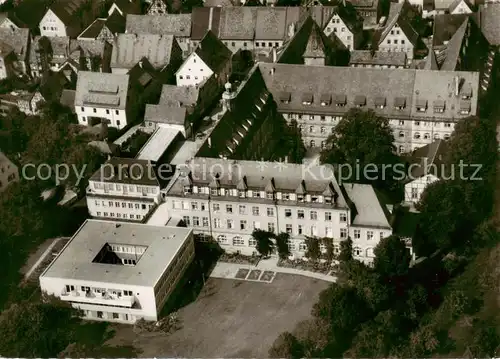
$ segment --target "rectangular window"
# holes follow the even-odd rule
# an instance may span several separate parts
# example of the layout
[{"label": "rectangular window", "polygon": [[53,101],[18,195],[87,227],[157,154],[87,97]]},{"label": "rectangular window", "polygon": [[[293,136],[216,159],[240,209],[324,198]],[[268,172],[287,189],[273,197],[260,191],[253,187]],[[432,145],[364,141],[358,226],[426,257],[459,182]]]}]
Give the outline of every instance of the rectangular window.
[{"label": "rectangular window", "polygon": [[292,224],[286,224],[286,233],[291,234],[292,234]]},{"label": "rectangular window", "polygon": [[252,208],[252,213],[254,216],[258,216],[259,214],[259,207],[255,206],[253,207]]},{"label": "rectangular window", "polygon": [[245,220],[241,220],[240,223],[240,229],[242,230],[246,230],[247,226],[247,221]]},{"label": "rectangular window", "polygon": [[341,228],[340,231],[340,238],[343,239],[347,238],[347,229],[345,228]]},{"label": "rectangular window", "polygon": [[183,216],[183,222],[187,225],[185,226],[190,226],[191,222],[190,224],[190,217],[188,216]]},{"label": "rectangular window", "polygon": [[209,221],[208,217],[203,217],[202,221],[203,227],[208,227],[209,225]]},{"label": "rectangular window", "polygon": [[272,217],[274,216],[274,208],[270,207],[268,207],[267,210],[267,216]]},{"label": "rectangular window", "polygon": [[354,233],[354,239],[360,239],[360,230],[356,230],[355,228]]},{"label": "rectangular window", "polygon": [[313,220],[317,220],[317,211],[311,211],[310,214],[310,219]]},{"label": "rectangular window", "polygon": [[229,219],[227,221],[227,227],[228,229],[232,229],[234,228],[234,224],[233,220]]},{"label": "rectangular window", "polygon": [[199,226],[200,222],[199,221],[199,217],[195,216],[193,218],[193,225],[195,226]]},{"label": "rectangular window", "polygon": [[268,231],[272,233],[276,232],[275,231],[275,226],[274,222],[268,222]]},{"label": "rectangular window", "polygon": [[291,209],[285,209],[285,217],[290,217],[292,216],[292,212]]},{"label": "rectangular window", "polygon": [[303,234],[303,225],[298,225],[297,232],[299,235]]},{"label": "rectangular window", "polygon": [[191,206],[192,210],[198,210],[198,203],[196,202],[191,202]]},{"label": "rectangular window", "polygon": [[325,221],[331,221],[332,219],[332,213],[330,212],[325,212]]},{"label": "rectangular window", "polygon": [[374,232],[372,231],[367,231],[367,240],[372,240],[374,236]]},{"label": "rectangular window", "polygon": [[228,205],[230,204],[226,205],[226,212],[229,213],[233,213],[233,210],[232,205]]},{"label": "rectangular window", "polygon": [[216,203],[214,203],[213,206],[213,210],[214,212],[218,212],[220,209],[220,205]]},{"label": "rectangular window", "polygon": [[242,205],[239,205],[239,214],[241,215],[245,215],[246,213],[246,206]]},{"label": "rectangular window", "polygon": [[341,223],[343,223],[347,222],[347,215],[344,213],[340,213],[339,218]]},{"label": "rectangular window", "polygon": [[252,238],[251,237],[248,241],[248,246],[253,247],[255,247],[257,244],[256,240]]}]

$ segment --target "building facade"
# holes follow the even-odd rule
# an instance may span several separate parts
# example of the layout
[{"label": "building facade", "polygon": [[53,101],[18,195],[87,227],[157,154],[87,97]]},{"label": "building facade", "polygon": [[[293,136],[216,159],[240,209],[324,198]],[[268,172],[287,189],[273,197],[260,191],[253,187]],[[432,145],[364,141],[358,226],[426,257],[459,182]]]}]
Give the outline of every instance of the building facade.
[{"label": "building facade", "polygon": [[186,228],[144,225],[93,220],[87,220],[79,229],[40,277],[40,287],[42,292],[55,296],[82,311],[84,319],[103,321],[108,321],[132,324],[141,319],[152,321],[158,320],[160,311],[188,267],[194,256],[194,246],[192,230]]},{"label": "building facade", "polygon": [[256,228],[276,234],[288,233],[290,237],[288,244],[292,254],[297,257],[304,257],[306,250],[305,239],[310,238],[333,238],[334,252],[339,254],[341,241],[352,237],[355,258],[368,263],[373,260],[373,250],[380,239],[393,234],[387,213],[371,186],[352,184],[339,185],[330,169],[322,166],[306,166],[298,164],[195,158],[192,162],[183,167],[168,189],[165,200],[171,216],[180,218],[197,233],[212,237],[226,250],[232,252],[238,251],[249,255],[255,252],[256,241],[251,234]]},{"label": "building facade", "polygon": [[475,72],[453,71],[432,71],[408,69],[382,69],[339,67],[326,67],[322,68],[283,64],[259,64],[260,71],[268,88],[277,104],[277,109],[287,121],[296,120],[302,131],[302,136],[306,147],[325,147],[327,139],[347,111],[352,108],[371,110],[388,119],[393,131],[396,146],[399,153],[406,153],[437,140],[450,138],[456,122],[463,118],[476,115],[478,110],[479,74]]},{"label": "building facade", "polygon": [[97,171],[91,176],[86,192],[87,205],[89,213],[92,217],[97,218],[141,222],[151,214],[161,201],[160,184],[153,167],[149,161],[133,159],[119,158],[116,157],[109,160]]},{"label": "building facade", "polygon": [[3,152],[0,152],[0,192],[4,191],[10,184],[19,181],[19,171],[17,166],[11,161],[9,159]]}]

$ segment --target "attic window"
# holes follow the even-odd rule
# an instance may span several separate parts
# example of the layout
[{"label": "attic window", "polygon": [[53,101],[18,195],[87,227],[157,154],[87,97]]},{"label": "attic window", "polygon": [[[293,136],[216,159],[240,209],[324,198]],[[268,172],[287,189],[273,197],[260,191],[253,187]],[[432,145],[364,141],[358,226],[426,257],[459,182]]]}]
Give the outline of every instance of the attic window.
[{"label": "attic window", "polygon": [[279,96],[279,99],[281,103],[289,104],[288,103],[290,102],[291,98],[291,94],[288,92],[281,92]]},{"label": "attic window", "polygon": [[311,93],[304,93],[302,96],[302,104],[305,105],[311,105],[313,102],[313,94]]},{"label": "attic window", "polygon": [[346,96],[347,95],[336,95],[335,98],[335,105],[338,107],[343,107],[345,106],[347,101]]},{"label": "attic window", "polygon": [[189,194],[191,194],[193,192],[192,187],[193,186],[187,185],[185,186],[184,187],[184,195]]},{"label": "attic window", "polygon": [[385,107],[386,103],[386,99],[383,97],[376,97],[374,101],[375,105],[376,108],[383,109]]},{"label": "attic window", "polygon": [[471,109],[471,102],[468,100],[462,100],[460,104],[460,114],[464,115],[468,115],[470,113]]},{"label": "attic window", "polygon": [[445,109],[445,101],[443,100],[435,100],[433,104],[434,113],[443,113]]},{"label": "attic window", "polygon": [[394,107],[397,109],[401,110],[405,108],[406,104],[406,98],[402,97],[396,97],[394,103]]},{"label": "attic window", "polygon": [[362,107],[366,105],[366,97],[363,95],[357,95],[355,98],[354,102],[355,106],[360,107]]},{"label": "attic window", "polygon": [[425,112],[427,108],[427,100],[419,99],[416,102],[416,108],[417,112]]},{"label": "attic window", "polygon": [[331,103],[331,95],[329,94],[321,94],[320,100],[321,104],[321,106],[329,106]]}]

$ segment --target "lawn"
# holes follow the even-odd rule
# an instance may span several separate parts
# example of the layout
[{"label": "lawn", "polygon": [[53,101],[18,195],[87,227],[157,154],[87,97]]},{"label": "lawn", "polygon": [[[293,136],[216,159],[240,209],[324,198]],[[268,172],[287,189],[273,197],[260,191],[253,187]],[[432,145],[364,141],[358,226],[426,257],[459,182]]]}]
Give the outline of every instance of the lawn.
[{"label": "lawn", "polygon": [[140,357],[268,357],[268,351],[274,340],[281,332],[293,329],[298,322],[310,318],[311,307],[317,301],[319,292],[326,288],[329,283],[307,277],[284,274],[278,274],[272,283],[241,281],[225,279],[210,278],[196,300],[179,310],[178,314],[182,328],[171,334],[159,334],[136,335],[131,326],[117,326],[114,338],[109,341],[109,345],[132,345],[141,351]]}]

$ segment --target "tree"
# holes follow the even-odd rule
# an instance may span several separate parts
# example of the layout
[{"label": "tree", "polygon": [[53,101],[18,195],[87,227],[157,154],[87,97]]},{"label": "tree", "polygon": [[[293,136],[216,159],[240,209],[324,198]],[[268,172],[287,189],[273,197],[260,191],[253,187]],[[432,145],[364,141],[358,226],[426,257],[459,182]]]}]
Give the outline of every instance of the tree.
[{"label": "tree", "polygon": [[335,256],[334,251],[333,239],[328,237],[325,237],[321,239],[321,240],[326,249],[325,258],[327,262],[331,263],[333,260]]},{"label": "tree", "polygon": [[[356,109],[350,109],[339,123],[326,141],[326,147],[321,154],[321,161],[328,164],[346,164],[342,167],[339,167],[339,175],[342,179],[353,182],[374,183],[383,184],[387,182],[393,182],[395,165],[399,162],[398,158],[394,153],[395,149],[393,145],[394,139],[388,119],[378,116],[373,110],[363,111]],[[356,172],[358,165],[361,170]],[[347,171],[345,165],[350,166]]]},{"label": "tree", "polygon": [[54,357],[66,347],[74,338],[74,327],[79,321],[75,314],[77,313],[74,309],[59,302],[55,303],[24,302],[14,304],[0,314],[0,351],[3,356],[12,357]]},{"label": "tree", "polygon": [[290,255],[290,251],[288,245],[288,241],[290,236],[288,233],[282,232],[275,237],[276,241],[276,245],[279,256],[282,259],[286,259]]},{"label": "tree", "polygon": [[302,345],[304,357],[309,358],[321,357],[325,349],[332,340],[331,332],[329,323],[327,320],[320,318],[315,318],[306,320],[299,322],[293,332],[294,335],[301,344]]},{"label": "tree", "polygon": [[70,142],[68,135],[69,130],[68,125],[60,122],[53,122],[49,119],[40,119],[39,124],[38,131],[31,137],[28,144],[27,155],[30,158],[38,164],[45,163],[51,166],[59,162],[59,159],[63,157],[63,152],[70,146]]},{"label": "tree", "polygon": [[252,237],[257,241],[256,247],[257,251],[264,257],[268,256],[271,252],[273,248],[274,244],[271,238],[273,238],[273,234],[272,232],[264,231],[259,229],[255,229],[252,233]]},{"label": "tree", "polygon": [[272,358],[302,358],[304,353],[302,345],[294,335],[288,332],[284,332],[275,340],[272,346],[269,351],[269,356]]},{"label": "tree", "polygon": [[319,239],[315,238],[306,237],[306,240],[305,240],[307,248],[306,254],[305,254],[307,258],[313,261],[317,261],[320,257],[321,255]]},{"label": "tree", "polygon": [[389,279],[397,278],[405,276],[408,272],[411,256],[404,243],[398,236],[390,236],[380,240],[380,241],[374,250],[375,257],[374,264],[375,271],[384,278]]},{"label": "tree", "polygon": [[100,165],[104,163],[106,158],[99,150],[84,143],[79,143],[67,150],[64,154],[63,159],[63,163],[69,166],[69,171],[68,176],[64,183],[72,187],[76,187],[80,190],[86,189],[89,177],[98,169]]},{"label": "tree", "polygon": [[435,249],[449,248],[454,241],[456,243],[471,234],[473,227],[468,218],[466,206],[463,193],[460,187],[456,184],[445,181],[437,181],[427,186],[417,206],[421,213],[419,224],[419,235],[414,239],[413,244],[414,250],[418,256],[431,254]]},{"label": "tree", "polygon": [[352,239],[350,237],[345,240],[340,242],[340,249],[339,260],[345,262],[349,261],[353,259]]},{"label": "tree", "polygon": [[301,163],[306,153],[306,149],[304,144],[301,131],[296,120],[294,118],[290,123],[285,129],[285,134],[288,144],[289,149],[290,147],[290,156],[289,160],[293,163]]}]

